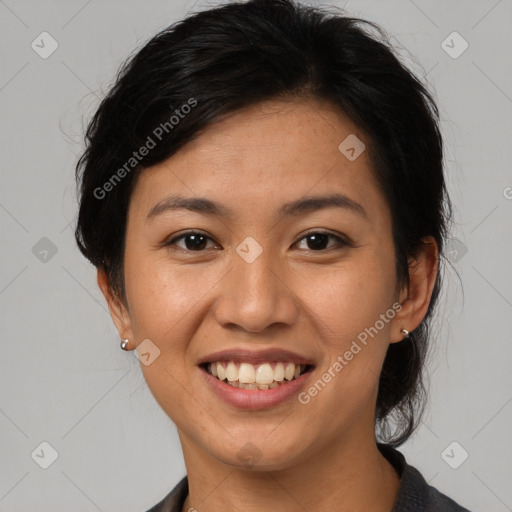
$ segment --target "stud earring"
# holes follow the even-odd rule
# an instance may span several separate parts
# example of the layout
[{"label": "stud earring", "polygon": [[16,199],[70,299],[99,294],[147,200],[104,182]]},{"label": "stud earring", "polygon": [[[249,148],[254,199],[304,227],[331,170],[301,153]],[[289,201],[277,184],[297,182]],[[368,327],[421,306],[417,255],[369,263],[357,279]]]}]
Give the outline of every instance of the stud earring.
[{"label": "stud earring", "polygon": [[401,333],[405,334],[404,335],[403,339],[407,339],[409,336],[409,331],[405,328],[401,330]]},{"label": "stud earring", "polygon": [[129,339],[121,339],[121,341],[120,346],[122,350],[127,350],[127,348],[126,348],[129,343]]}]

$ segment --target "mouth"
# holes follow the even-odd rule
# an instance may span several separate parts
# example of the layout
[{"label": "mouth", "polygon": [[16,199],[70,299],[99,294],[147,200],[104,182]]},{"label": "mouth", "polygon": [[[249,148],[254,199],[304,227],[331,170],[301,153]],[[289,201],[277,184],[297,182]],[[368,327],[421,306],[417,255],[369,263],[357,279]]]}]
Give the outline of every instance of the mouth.
[{"label": "mouth", "polygon": [[306,385],[315,367],[314,361],[288,350],[272,348],[257,351],[237,348],[220,351],[207,355],[196,363],[201,371],[209,390],[218,398],[225,403],[237,409],[254,410],[268,409],[289,401]]},{"label": "mouth", "polygon": [[306,373],[312,371],[314,365],[308,364],[297,364],[293,362],[272,361],[268,361],[256,364],[245,362],[230,360],[228,361],[219,361],[207,362],[200,365],[207,373],[215,378],[219,381],[238,389],[251,390],[266,390],[278,388],[298,379]]}]

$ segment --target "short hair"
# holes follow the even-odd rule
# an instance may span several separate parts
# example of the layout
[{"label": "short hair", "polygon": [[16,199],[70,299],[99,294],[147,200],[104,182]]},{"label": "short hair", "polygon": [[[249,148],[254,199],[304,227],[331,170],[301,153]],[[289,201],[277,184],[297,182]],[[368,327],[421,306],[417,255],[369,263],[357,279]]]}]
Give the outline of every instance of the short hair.
[{"label": "short hair", "polygon": [[[391,211],[392,233],[396,256],[397,286],[409,285],[408,259],[417,255],[426,235],[434,238],[442,255],[452,210],[443,175],[443,149],[437,105],[423,83],[400,61],[382,29],[373,23],[322,8],[306,6],[291,0],[251,0],[246,2],[233,2],[195,13],[159,32],[122,65],[114,83],[92,118],[86,130],[84,151],[76,167],[79,202],[79,213],[75,236],[80,250],[92,264],[106,271],[111,288],[122,300],[126,300],[123,267],[128,206],[133,189],[141,170],[167,159],[222,116],[266,100],[311,99],[326,102],[332,109],[349,118],[365,135],[374,174]],[[419,423],[425,404],[424,368],[430,334],[429,328],[441,285],[441,272],[438,271],[427,315],[406,341],[389,345],[380,377],[376,413],[376,428],[381,439],[397,447],[407,440]],[[143,155],[140,148],[149,146],[149,138],[155,145]]]}]

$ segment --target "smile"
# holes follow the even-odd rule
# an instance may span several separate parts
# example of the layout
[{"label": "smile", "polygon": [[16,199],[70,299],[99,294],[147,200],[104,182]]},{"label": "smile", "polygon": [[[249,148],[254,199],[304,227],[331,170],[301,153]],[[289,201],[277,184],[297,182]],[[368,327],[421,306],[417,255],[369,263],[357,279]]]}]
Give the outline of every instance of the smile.
[{"label": "smile", "polygon": [[302,374],[311,369],[311,365],[297,364],[290,362],[266,362],[259,364],[253,364],[244,362],[226,361],[215,361],[205,365],[206,371],[218,380],[236,388],[250,390],[264,390],[276,388],[299,378]]},{"label": "smile", "polygon": [[304,355],[280,348],[269,348],[262,350],[252,350],[239,347],[211,353],[202,357],[197,364],[208,388],[217,399],[237,409],[254,410],[259,410],[271,408],[292,400],[306,385],[317,365],[316,360]]}]

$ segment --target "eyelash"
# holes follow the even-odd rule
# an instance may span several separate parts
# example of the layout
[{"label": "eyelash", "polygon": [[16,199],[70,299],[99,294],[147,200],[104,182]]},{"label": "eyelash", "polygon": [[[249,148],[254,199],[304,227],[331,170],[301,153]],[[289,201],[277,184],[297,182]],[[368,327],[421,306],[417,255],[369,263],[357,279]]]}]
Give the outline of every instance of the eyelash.
[{"label": "eyelash", "polygon": [[[304,240],[308,237],[312,235],[324,235],[328,236],[336,241],[339,246],[344,247],[353,247],[353,244],[349,241],[331,232],[321,231],[312,231],[307,233],[294,244],[294,245]],[[170,247],[176,244],[177,241],[185,238],[190,235],[202,235],[206,237],[209,241],[213,241],[213,239],[204,233],[200,231],[190,231],[182,234],[162,244],[166,247]],[[311,252],[317,253],[326,252],[333,248],[332,247],[318,250],[308,249]],[[196,251],[188,249],[183,247],[178,247],[181,249],[188,252],[192,253],[196,252],[197,253],[204,252],[205,249]]]}]

